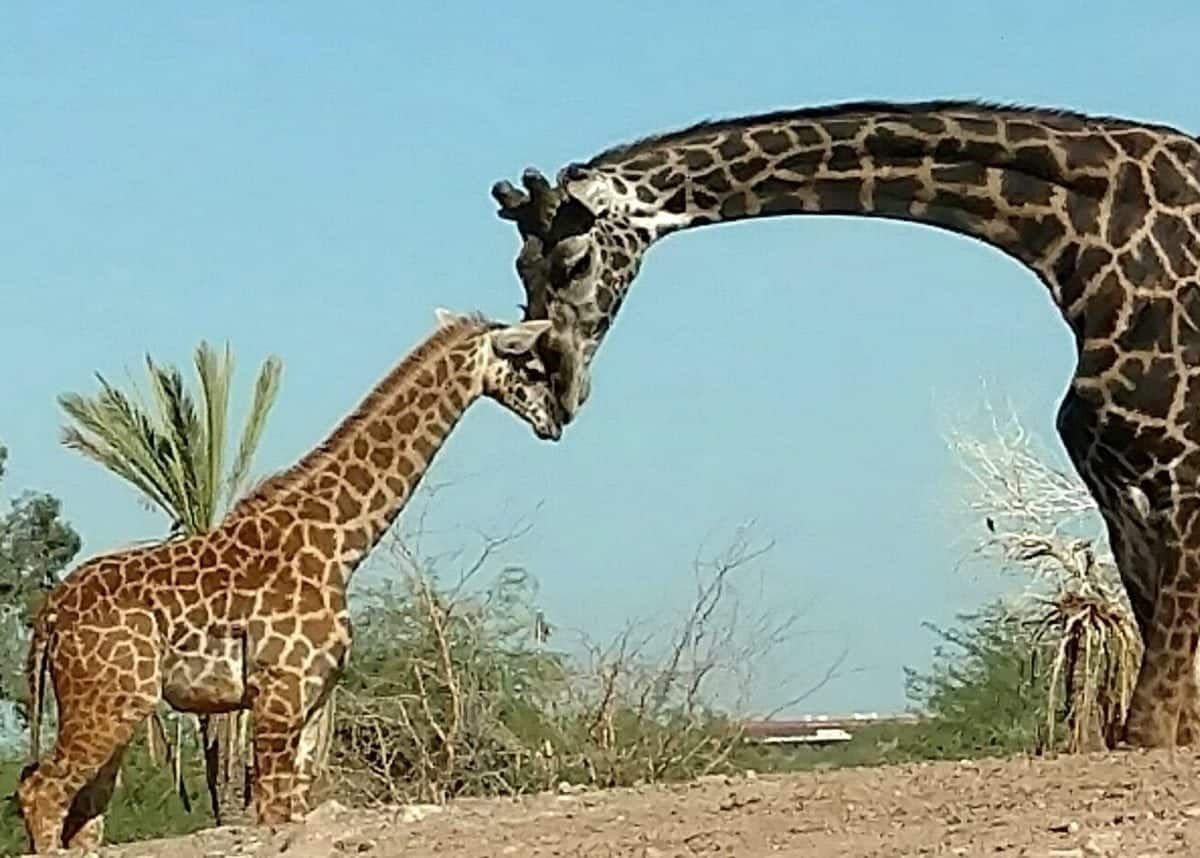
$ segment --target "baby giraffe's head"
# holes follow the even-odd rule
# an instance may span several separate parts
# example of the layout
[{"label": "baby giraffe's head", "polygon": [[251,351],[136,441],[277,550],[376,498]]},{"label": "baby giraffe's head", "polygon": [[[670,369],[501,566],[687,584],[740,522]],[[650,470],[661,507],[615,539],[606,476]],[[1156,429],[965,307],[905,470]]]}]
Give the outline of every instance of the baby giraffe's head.
[{"label": "baby giraffe's head", "polygon": [[[546,319],[513,324],[491,323],[481,334],[478,366],[481,373],[482,394],[494,400],[528,423],[538,439],[558,441],[561,436],[565,417],[539,352],[538,346],[552,324]],[[440,309],[437,316],[443,325],[452,323],[456,316]]]}]

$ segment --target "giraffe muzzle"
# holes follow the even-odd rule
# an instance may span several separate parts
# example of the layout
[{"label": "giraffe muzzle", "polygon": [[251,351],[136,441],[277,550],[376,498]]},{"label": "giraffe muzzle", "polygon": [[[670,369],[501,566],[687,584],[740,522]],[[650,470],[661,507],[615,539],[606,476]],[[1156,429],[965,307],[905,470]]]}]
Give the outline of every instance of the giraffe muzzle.
[{"label": "giraffe muzzle", "polygon": [[548,425],[535,427],[534,432],[539,439],[556,442],[560,440],[563,432],[562,426],[560,422],[556,421]]}]

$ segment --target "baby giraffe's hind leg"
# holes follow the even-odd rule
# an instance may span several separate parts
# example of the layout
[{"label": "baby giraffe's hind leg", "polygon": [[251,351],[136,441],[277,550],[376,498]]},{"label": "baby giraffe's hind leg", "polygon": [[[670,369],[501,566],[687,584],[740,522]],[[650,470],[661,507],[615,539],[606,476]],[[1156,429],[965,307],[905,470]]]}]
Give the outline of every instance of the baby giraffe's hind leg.
[{"label": "baby giraffe's hind leg", "polygon": [[[18,789],[18,798],[32,849],[38,853],[48,853],[66,846],[94,848],[103,833],[103,814],[112,793],[122,752],[158,701],[159,678],[151,642],[129,636],[120,629],[107,630],[97,648],[93,638],[87,647],[69,633],[59,633],[56,649],[54,674],[59,706],[59,730],[51,753],[29,769]],[[116,658],[96,658],[96,653],[113,654]]]},{"label": "baby giraffe's hind leg", "polygon": [[103,833],[103,814],[112,794],[122,752],[132,737],[134,730],[153,707],[139,702],[128,707],[111,729],[102,731],[89,729],[92,725],[67,710],[55,748],[23,781],[18,789],[19,800],[31,846],[36,853],[47,853],[62,847],[96,848]]},{"label": "baby giraffe's hind leg", "polygon": [[63,842],[68,849],[96,850],[103,844],[104,814],[111,800],[125,747],[115,749],[107,762],[102,765],[99,771],[77,794],[66,816],[63,833]]}]

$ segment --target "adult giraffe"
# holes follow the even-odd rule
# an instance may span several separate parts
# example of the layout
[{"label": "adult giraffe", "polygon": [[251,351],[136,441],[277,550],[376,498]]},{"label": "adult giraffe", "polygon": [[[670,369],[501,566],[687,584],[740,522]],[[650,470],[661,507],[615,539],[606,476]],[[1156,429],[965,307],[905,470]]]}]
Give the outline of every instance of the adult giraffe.
[{"label": "adult giraffe", "polygon": [[351,575],[395,519],[465,410],[481,397],[491,397],[528,423],[539,438],[558,440],[562,416],[534,347],[550,323],[532,320],[508,327],[479,317],[440,314],[441,326],[383,379],[320,445],[242,500],[216,529],[201,535],[100,556],[78,567],[53,590],[35,620],[28,669],[33,710],[31,736],[35,758],[40,753],[38,727],[47,676],[58,702],[58,733],[52,752],[23,771],[18,801],[34,852],[98,847],[120,757],[135,729],[162,699],[181,711],[209,713],[248,708],[254,713],[255,799],[258,821],[269,824],[297,820],[305,810],[324,702],[348,654],[351,635],[346,597]]},{"label": "adult giraffe", "polygon": [[1075,337],[1079,363],[1056,420],[1066,450],[1099,506],[1146,647],[1126,725],[1126,741],[1145,747],[1200,741],[1200,701],[1194,667],[1200,616],[1200,147],[1195,137],[1169,127],[1056,110],[939,101],[922,103],[852,103],[709,122],[616,147],[560,171],[557,187],[532,168],[523,174],[524,192],[503,181],[492,187],[504,218],[516,221],[525,242],[516,263],[528,295],[526,318],[554,321],[544,350],[564,412],[572,417],[588,397],[590,363],[637,274],[642,256],[655,241],[679,230],[727,221],[795,214],[861,215],[923,223],[979,239],[1020,260],[1043,281]]}]

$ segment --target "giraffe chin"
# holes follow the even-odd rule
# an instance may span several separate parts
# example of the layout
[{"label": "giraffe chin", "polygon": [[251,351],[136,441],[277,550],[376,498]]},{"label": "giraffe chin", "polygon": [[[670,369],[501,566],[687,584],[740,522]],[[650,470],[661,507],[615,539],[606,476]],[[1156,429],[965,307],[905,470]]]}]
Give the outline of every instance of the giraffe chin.
[{"label": "giraffe chin", "polygon": [[541,440],[553,442],[558,442],[561,438],[563,430],[561,425],[555,424],[551,426],[535,426],[533,429],[535,436]]}]

